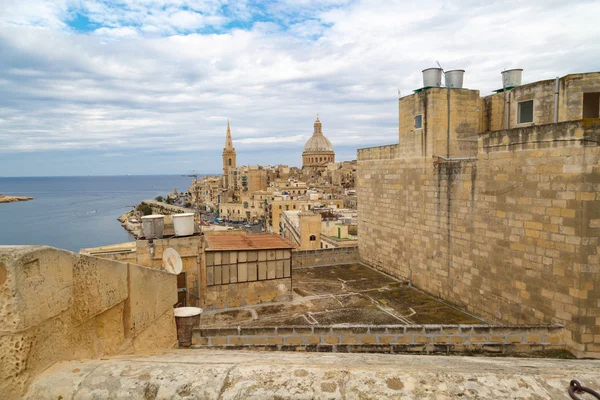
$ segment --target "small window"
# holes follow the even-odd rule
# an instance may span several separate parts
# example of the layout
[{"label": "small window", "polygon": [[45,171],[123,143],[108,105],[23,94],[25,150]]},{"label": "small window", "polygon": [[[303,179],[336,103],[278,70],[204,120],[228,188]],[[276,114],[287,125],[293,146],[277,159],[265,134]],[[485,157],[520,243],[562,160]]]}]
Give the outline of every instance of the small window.
[{"label": "small window", "polygon": [[232,164],[232,159],[228,159],[228,165],[231,166]]},{"label": "small window", "polygon": [[518,124],[531,123],[533,122],[533,99],[528,101],[518,102]]},{"label": "small window", "polygon": [[316,236],[315,235],[311,235],[310,237],[310,241],[316,241]]},{"label": "small window", "polygon": [[414,128],[417,129],[421,129],[422,127],[422,115],[418,115],[414,117]]},{"label": "small window", "polygon": [[594,93],[583,93],[583,118],[600,118],[600,92]]}]

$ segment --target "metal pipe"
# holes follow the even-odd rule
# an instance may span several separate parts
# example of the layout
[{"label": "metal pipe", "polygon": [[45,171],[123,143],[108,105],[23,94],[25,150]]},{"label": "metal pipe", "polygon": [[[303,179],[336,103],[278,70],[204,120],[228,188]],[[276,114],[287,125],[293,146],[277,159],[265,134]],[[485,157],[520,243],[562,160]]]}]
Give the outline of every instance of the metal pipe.
[{"label": "metal pipe", "polygon": [[450,155],[450,105],[450,88],[447,88],[447,156],[449,159]]},{"label": "metal pipe", "polygon": [[555,124],[558,123],[558,110],[559,90],[559,77],[556,77],[555,82],[554,101],[554,121],[553,121]]}]

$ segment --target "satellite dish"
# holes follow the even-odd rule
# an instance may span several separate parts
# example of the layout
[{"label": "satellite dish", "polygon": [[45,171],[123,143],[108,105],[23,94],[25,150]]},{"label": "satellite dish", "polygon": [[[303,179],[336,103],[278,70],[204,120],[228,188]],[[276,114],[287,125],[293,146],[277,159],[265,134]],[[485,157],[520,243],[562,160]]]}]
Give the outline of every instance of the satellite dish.
[{"label": "satellite dish", "polygon": [[167,248],[163,253],[163,266],[167,272],[177,275],[181,273],[182,269],[182,260],[180,256],[176,250],[172,248]]}]

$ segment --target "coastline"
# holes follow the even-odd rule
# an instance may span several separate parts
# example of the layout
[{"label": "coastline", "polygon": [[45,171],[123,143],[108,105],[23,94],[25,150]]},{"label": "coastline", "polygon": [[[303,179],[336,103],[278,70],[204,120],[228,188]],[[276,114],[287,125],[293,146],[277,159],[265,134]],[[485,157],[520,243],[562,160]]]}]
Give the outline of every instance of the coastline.
[{"label": "coastline", "polygon": [[16,202],[33,200],[33,197],[23,196],[7,196],[0,194],[0,203],[9,203]]}]

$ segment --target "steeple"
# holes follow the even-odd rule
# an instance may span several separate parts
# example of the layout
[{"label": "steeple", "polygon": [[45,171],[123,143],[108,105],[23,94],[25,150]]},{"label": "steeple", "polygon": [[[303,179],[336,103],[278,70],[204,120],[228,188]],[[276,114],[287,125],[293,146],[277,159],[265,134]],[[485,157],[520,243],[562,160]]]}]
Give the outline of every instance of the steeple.
[{"label": "steeple", "polygon": [[229,119],[228,118],[227,125],[226,138],[225,149],[223,150],[233,150],[233,146],[232,141],[231,132]]},{"label": "steeple", "polygon": [[316,120],[314,124],[314,129],[313,136],[322,136],[322,125],[319,119],[318,113],[317,116]]},{"label": "steeple", "polygon": [[225,147],[222,154],[223,166],[223,187],[227,189],[230,183],[229,180],[229,169],[236,169],[236,152],[233,146],[231,132],[230,124],[228,119],[227,123],[226,138]]}]

